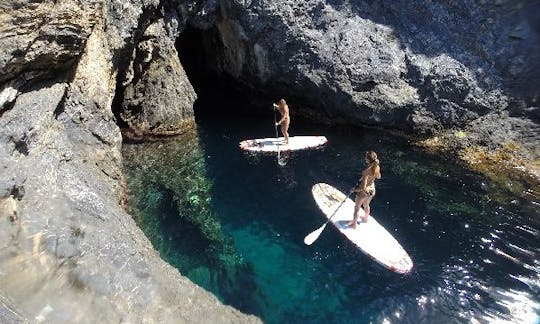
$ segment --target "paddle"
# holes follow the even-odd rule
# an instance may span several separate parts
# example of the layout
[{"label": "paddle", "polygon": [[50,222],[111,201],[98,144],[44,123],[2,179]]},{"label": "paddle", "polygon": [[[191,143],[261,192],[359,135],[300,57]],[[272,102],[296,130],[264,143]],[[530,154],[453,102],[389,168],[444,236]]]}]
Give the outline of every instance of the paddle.
[{"label": "paddle", "polygon": [[306,245],[310,245],[314,243],[318,238],[327,225],[331,220],[332,218],[341,207],[347,200],[349,196],[353,193],[354,188],[349,191],[345,198],[336,209],[328,219],[323,225],[314,231],[310,233],[304,238],[304,242]]}]

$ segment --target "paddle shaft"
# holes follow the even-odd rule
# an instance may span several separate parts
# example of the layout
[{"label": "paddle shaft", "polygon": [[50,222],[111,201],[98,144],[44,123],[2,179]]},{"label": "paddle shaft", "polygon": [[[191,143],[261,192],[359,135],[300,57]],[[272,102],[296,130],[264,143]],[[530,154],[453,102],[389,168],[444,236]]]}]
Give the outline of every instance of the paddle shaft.
[{"label": "paddle shaft", "polygon": [[347,200],[350,195],[354,192],[353,190],[354,188],[349,191],[345,198],[335,210],[332,214],[328,219],[325,224],[328,224],[337,212],[341,207]]},{"label": "paddle shaft", "polygon": [[324,224],[316,230],[307,235],[304,239],[304,243],[307,245],[310,245],[316,241],[326,226],[331,220],[344,203],[346,202],[351,193],[353,193],[354,188],[349,191],[349,192],[344,199],[340,204],[334,211],[332,214]]},{"label": "paddle shaft", "polygon": [[273,105],[273,109],[274,113],[273,112],[274,119],[274,123],[276,136],[277,154],[278,162],[279,164],[280,157],[279,144],[279,140],[278,127],[276,117],[275,108]]}]

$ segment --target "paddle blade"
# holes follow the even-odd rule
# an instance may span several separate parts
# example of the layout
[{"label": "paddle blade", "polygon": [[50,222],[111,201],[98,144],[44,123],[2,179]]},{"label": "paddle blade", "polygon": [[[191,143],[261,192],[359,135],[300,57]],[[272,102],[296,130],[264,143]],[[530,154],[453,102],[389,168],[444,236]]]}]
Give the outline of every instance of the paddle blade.
[{"label": "paddle blade", "polygon": [[286,158],[282,157],[284,156],[279,156],[278,154],[278,165],[283,166],[287,165],[287,161]]},{"label": "paddle blade", "polygon": [[307,245],[310,245],[314,243],[318,238],[326,226],[327,224],[326,222],[325,224],[316,230],[307,235],[304,239],[304,243]]}]

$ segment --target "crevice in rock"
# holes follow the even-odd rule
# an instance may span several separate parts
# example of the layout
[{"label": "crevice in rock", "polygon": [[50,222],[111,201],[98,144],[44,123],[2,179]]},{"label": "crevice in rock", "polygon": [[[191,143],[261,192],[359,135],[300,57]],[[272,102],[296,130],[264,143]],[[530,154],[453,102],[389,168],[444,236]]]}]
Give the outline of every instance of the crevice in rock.
[{"label": "crevice in rock", "polygon": [[10,192],[10,195],[20,201],[24,197],[25,193],[25,190],[23,186],[19,186],[15,185],[16,186],[13,186]]},{"label": "crevice in rock", "polygon": [[[58,116],[65,111],[65,107],[66,99],[68,95],[68,93],[67,88],[64,92],[64,93],[58,104],[53,113],[54,118],[57,120],[58,120]],[[71,80],[73,78],[72,76]]]},{"label": "crevice in rock", "polygon": [[213,81],[212,75],[218,76],[216,72],[212,71],[210,60],[212,56],[207,53],[208,49],[205,43],[213,42],[212,40],[215,36],[211,30],[205,31],[187,25],[186,28],[178,38],[175,45],[179,54],[179,58],[190,81],[199,96],[204,95],[208,92],[211,87],[204,81]]},{"label": "crevice in rock", "polygon": [[16,139],[12,137],[12,139],[11,139],[15,146],[15,150],[24,156],[28,156],[29,152],[28,145],[26,142],[26,134],[24,137],[20,139]]},{"label": "crevice in rock", "polygon": [[2,118],[3,114],[6,112],[10,110],[14,107],[16,100],[12,100],[14,101],[8,102],[0,109],[0,118]]},{"label": "crevice in rock", "polygon": [[426,100],[427,96],[427,92],[423,85],[425,82],[419,70],[411,61],[410,57],[407,55],[405,55],[404,60],[407,69],[406,75],[405,73],[404,78],[408,84],[416,88],[418,94],[422,102]]},{"label": "crevice in rock", "polygon": [[368,82],[359,83],[354,85],[353,89],[358,92],[369,92],[373,90],[377,85],[378,83],[374,81],[366,81]]}]

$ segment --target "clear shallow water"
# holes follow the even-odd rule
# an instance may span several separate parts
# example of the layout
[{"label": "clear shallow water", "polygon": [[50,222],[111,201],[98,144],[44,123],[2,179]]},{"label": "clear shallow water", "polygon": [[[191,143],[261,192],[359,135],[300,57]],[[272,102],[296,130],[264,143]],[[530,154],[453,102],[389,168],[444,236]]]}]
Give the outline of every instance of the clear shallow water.
[{"label": "clear shallow water", "polygon": [[[538,190],[516,180],[497,185],[479,175],[464,169],[445,157],[433,156],[411,146],[402,139],[378,132],[339,127],[331,128],[293,120],[291,135],[325,134],[330,142],[323,149],[290,153],[285,166],[278,166],[275,155],[251,155],[238,150],[238,142],[244,139],[274,136],[271,113],[267,118],[199,118],[198,135],[187,146],[184,139],[178,139],[175,144],[125,145],[124,154],[132,203],[136,219],[164,259],[226,303],[246,312],[255,314],[268,323],[298,323],[437,322],[500,321],[536,323],[540,312],[540,219]],[[326,182],[345,191],[355,183],[363,165],[363,151],[373,149],[379,153],[383,177],[377,184],[377,194],[372,203],[372,214],[407,250],[415,265],[410,275],[398,275],[383,268],[367,257],[329,225],[312,247],[303,244],[303,237],[323,224],[324,218],[314,203],[310,189],[315,182]],[[202,234],[193,224],[197,223],[212,229]],[[203,221],[189,220],[190,214],[203,214]],[[177,184],[188,181],[193,185],[180,188]]]}]

